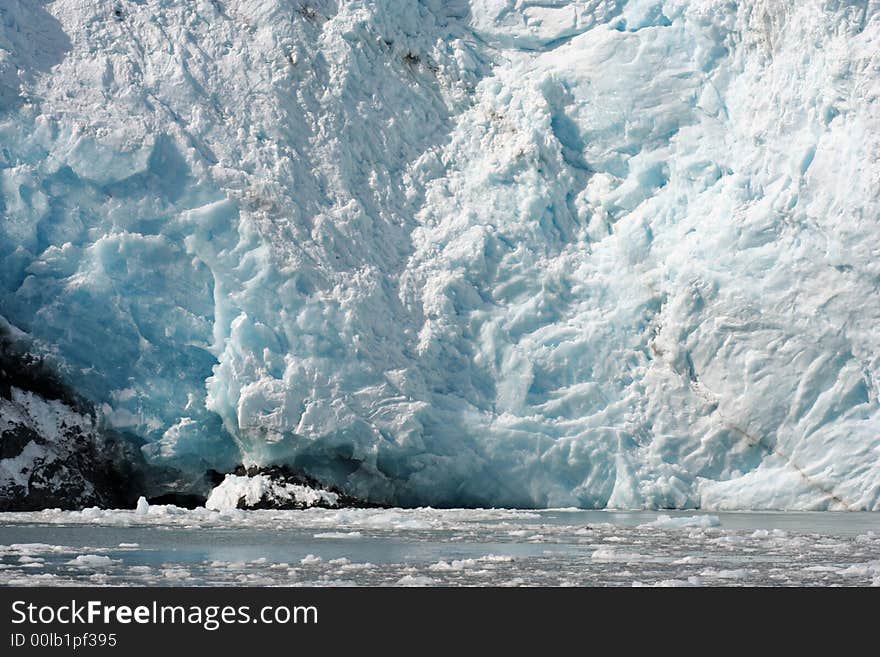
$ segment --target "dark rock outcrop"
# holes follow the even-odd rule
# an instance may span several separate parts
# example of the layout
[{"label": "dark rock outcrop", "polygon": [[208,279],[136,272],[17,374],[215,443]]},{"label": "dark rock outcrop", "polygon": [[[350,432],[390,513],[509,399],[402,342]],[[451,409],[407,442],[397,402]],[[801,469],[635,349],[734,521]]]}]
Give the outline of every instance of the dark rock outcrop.
[{"label": "dark rock outcrop", "polygon": [[225,476],[218,473],[209,473],[209,477],[218,484],[206,503],[210,508],[224,509],[233,508],[254,510],[259,509],[290,510],[310,508],[382,508],[386,506],[354,497],[285,466],[251,467],[238,466],[233,472]]},{"label": "dark rock outcrop", "polygon": [[61,379],[45,362],[43,358],[26,350],[6,329],[0,336],[0,511],[28,511],[48,508],[79,509],[91,506],[122,508],[133,507],[144,486],[145,463],[136,442],[129,437],[101,426],[93,407],[65,385]]}]

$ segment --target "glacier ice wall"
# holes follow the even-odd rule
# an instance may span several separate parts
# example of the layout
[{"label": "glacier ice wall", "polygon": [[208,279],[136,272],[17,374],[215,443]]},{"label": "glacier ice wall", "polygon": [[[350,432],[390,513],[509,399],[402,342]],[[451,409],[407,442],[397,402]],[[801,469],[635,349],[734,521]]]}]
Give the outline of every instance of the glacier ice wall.
[{"label": "glacier ice wall", "polygon": [[187,470],[285,462],[358,496],[405,504],[633,507],[880,509],[880,238],[880,3],[876,0],[632,0],[532,1],[129,0],[6,0],[0,17],[0,315],[31,336],[112,426],[144,436],[149,460]]}]

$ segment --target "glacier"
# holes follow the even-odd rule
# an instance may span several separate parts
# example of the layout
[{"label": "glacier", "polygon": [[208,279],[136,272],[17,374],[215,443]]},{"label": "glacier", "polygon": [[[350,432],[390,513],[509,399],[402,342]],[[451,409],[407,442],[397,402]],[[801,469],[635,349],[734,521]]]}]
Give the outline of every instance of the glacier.
[{"label": "glacier", "polygon": [[452,0],[115,0],[5,0],[0,7],[0,314],[94,406],[102,424],[138,437],[147,461],[197,479],[208,469],[285,464],[351,495],[397,505],[625,508],[880,510],[880,2],[876,0]]}]

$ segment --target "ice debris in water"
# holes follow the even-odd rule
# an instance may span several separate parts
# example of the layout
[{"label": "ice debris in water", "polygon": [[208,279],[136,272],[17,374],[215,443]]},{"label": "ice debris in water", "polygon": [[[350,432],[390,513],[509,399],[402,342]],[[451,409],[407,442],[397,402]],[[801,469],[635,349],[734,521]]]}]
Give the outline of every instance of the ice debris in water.
[{"label": "ice debris in water", "polygon": [[286,463],[358,497],[399,504],[694,508],[879,509],[880,505],[880,300],[879,296],[880,6],[876,2],[655,0],[565,2],[313,0],[307,13],[293,0],[127,3],[122,21],[97,0],[7,1],[0,32],[0,308],[4,317],[47,348],[107,425],[142,437],[150,462],[191,471]]},{"label": "ice debris in water", "polygon": [[714,515],[700,515],[685,517],[673,517],[664,514],[659,516],[653,521],[642,526],[645,527],[656,527],[665,529],[688,528],[707,528],[720,526],[720,520],[718,516]]},{"label": "ice debris in water", "polygon": [[80,555],[69,561],[67,564],[85,568],[92,568],[107,567],[112,565],[113,561],[110,557],[103,555],[86,554],[84,555]]},{"label": "ice debris in water", "polygon": [[[749,513],[719,514],[720,526],[681,528],[694,517],[687,512],[662,514],[684,522],[652,524],[659,514],[592,511],[569,512],[496,509],[311,509],[307,511],[221,511],[151,505],[149,514],[139,516],[135,510],[100,510],[96,513],[52,511],[2,514],[6,530],[14,535],[25,529],[36,543],[0,545],[0,585],[83,585],[98,571],[107,585],[167,585],[172,584],[332,586],[340,584],[379,585],[426,582],[442,585],[632,585],[680,585],[684,582],[705,586],[846,585],[880,585],[880,538],[869,530],[876,524],[875,514]],[[134,549],[122,540],[143,537],[143,548]],[[361,540],[336,540],[355,532]],[[61,537],[77,546],[55,544]],[[180,551],[181,540],[193,549]],[[540,531],[541,540],[531,540]]]}]

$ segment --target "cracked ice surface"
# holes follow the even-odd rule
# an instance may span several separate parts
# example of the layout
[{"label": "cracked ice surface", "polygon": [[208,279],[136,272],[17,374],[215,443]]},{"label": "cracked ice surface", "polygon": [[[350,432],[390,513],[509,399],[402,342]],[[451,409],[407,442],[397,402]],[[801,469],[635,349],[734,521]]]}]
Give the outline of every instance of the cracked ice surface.
[{"label": "cracked ice surface", "polygon": [[263,1],[124,3],[118,15],[98,1],[61,0],[41,5],[10,0],[0,14],[0,313],[43,345],[111,425],[144,436],[149,459],[187,469],[286,462],[354,494],[403,504],[831,509],[880,509],[880,419],[878,415],[878,219],[880,215],[880,3],[839,1],[603,0],[537,2]]}]

